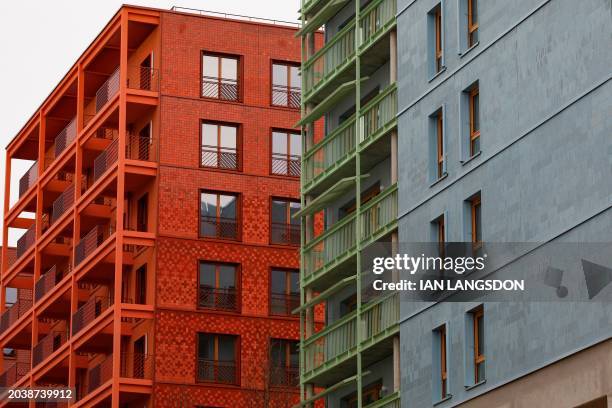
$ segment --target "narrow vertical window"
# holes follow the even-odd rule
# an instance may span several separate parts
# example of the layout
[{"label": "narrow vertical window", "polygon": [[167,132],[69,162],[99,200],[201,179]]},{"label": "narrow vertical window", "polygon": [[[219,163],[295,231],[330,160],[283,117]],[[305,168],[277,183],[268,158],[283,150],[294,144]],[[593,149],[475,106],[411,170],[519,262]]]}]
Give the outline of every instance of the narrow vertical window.
[{"label": "narrow vertical window", "polygon": [[291,316],[294,309],[298,307],[300,303],[299,294],[299,272],[295,270],[273,269],[271,273],[271,282],[270,286],[271,290],[270,299],[270,315]]},{"label": "narrow vertical window", "polygon": [[223,169],[234,170],[239,170],[239,155],[238,146],[239,130],[237,125],[231,124],[208,123],[203,122],[201,132],[201,166]]},{"label": "narrow vertical window", "polygon": [[444,164],[444,131],[443,114],[441,109],[437,114],[435,118],[436,124],[436,130],[437,152],[437,178],[441,178],[445,173]]},{"label": "narrow vertical window", "polygon": [[479,92],[479,88],[476,84],[469,92],[469,111],[470,133],[470,155],[471,157],[475,155],[480,152],[480,135]]},{"label": "narrow vertical window", "polygon": [[144,232],[148,231],[148,194],[144,194],[137,202],[137,231]]},{"label": "narrow vertical window", "polygon": [[436,223],[438,243],[438,248],[439,256],[443,257],[445,254],[445,235],[446,233],[445,228],[445,223],[444,214],[437,219]]},{"label": "narrow vertical window", "polygon": [[300,133],[288,131],[275,130],[272,132],[271,167],[271,173],[277,175],[284,175],[294,177],[300,177],[301,159],[301,137]]},{"label": "narrow vertical window", "polygon": [[238,195],[216,193],[212,192],[202,192],[200,200],[200,236],[205,237],[224,239],[239,239],[238,214]]},{"label": "narrow vertical window", "polygon": [[203,54],[202,59],[202,88],[201,97],[212,98],[223,100],[234,101],[239,101],[239,80],[238,76],[239,68],[239,60],[237,57],[223,56],[208,54]]},{"label": "narrow vertical window", "polygon": [[482,306],[472,312],[473,323],[474,353],[474,371],[475,377],[474,379],[475,383],[479,383],[485,380],[485,349],[484,318],[484,310]]},{"label": "narrow vertical window", "polygon": [[433,330],[433,370],[432,372],[434,384],[433,393],[433,399],[435,403],[446,398],[449,396],[448,377],[448,350],[447,325],[444,324]]},{"label": "narrow vertical window", "polygon": [[478,30],[479,26],[478,21],[478,0],[467,0],[468,11],[467,16],[468,19],[467,24],[468,29],[467,33],[468,39],[468,48],[474,46],[478,41]]},{"label": "narrow vertical window", "polygon": [[480,194],[478,194],[472,198],[470,202],[471,206],[471,230],[473,249],[479,249],[482,245],[482,236],[481,213],[481,198]]},{"label": "narrow vertical window", "polygon": [[290,63],[273,63],[272,68],[272,105],[298,109],[300,108],[301,96],[301,81],[299,73],[299,65]]},{"label": "narrow vertical window", "polygon": [[447,340],[446,333],[446,326],[442,326],[440,329],[440,368],[441,394],[441,398],[445,398],[447,395],[447,365],[446,344]]},{"label": "narrow vertical window", "polygon": [[299,383],[299,355],[298,346],[299,342],[294,340],[276,339],[271,339],[270,344],[270,371],[269,375],[270,381],[270,385],[275,386],[296,387]]},{"label": "narrow vertical window", "polygon": [[443,36],[442,17],[442,8],[439,4],[433,11],[434,24],[435,36],[435,74],[441,71],[443,67],[443,41],[442,34]]},{"label": "narrow vertical window", "polygon": [[300,210],[301,205],[298,201],[283,199],[272,199],[271,217],[270,240],[272,244],[291,245],[300,245],[300,219],[292,216]]}]

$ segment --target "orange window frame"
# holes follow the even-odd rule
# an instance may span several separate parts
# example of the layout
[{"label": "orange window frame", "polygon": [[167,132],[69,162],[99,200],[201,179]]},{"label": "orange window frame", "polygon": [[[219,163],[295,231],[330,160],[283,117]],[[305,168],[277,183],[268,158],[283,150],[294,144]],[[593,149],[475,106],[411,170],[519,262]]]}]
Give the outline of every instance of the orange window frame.
[{"label": "orange window frame", "polygon": [[439,5],[433,13],[435,30],[435,51],[436,73],[440,72],[443,66],[442,65],[443,52],[442,47],[442,22],[441,5]]},{"label": "orange window frame", "polygon": [[484,316],[484,311],[482,307],[480,307],[472,313],[474,333],[474,368],[475,382],[478,382],[479,376],[479,368],[481,364],[485,362],[485,355],[480,352],[482,339],[480,339],[478,334],[479,330],[479,325],[478,320]]},{"label": "orange window frame", "polygon": [[[203,81],[207,78],[211,80],[216,79],[218,85],[220,86],[223,80],[235,81],[237,89],[237,96],[235,100],[229,100],[235,102],[241,101],[241,93],[242,89],[241,84],[242,79],[241,64],[241,60],[239,56],[222,54],[210,53],[202,50],[200,58],[201,60],[200,76],[201,80],[200,91],[200,97],[203,98],[219,100],[224,100],[221,96],[219,88],[219,96],[215,97],[207,96],[203,95]],[[216,58],[218,70],[216,77],[205,77],[204,74],[204,57]],[[224,59],[236,61],[236,79],[228,78],[224,78],[223,73],[222,64]]]},{"label": "orange window frame", "polygon": [[[217,159],[217,166],[207,166],[202,164],[202,159],[200,159],[200,167],[220,169],[230,171],[240,171],[242,168],[241,156],[240,152],[242,147],[241,142],[242,137],[240,124],[210,121],[201,121],[200,126],[200,149],[207,147],[216,149]],[[221,146],[221,137],[222,127],[235,128],[236,162],[236,168],[226,168],[220,166],[222,149],[228,149]],[[217,139],[215,146],[204,145],[204,125],[214,126],[216,127]]]},{"label": "orange window frame", "polygon": [[478,30],[479,26],[478,21],[475,21],[473,12],[474,4],[477,0],[467,0],[468,10],[468,22],[467,20],[468,29],[467,33],[468,37],[468,47],[472,47],[475,43],[474,38],[474,33]]},{"label": "orange window frame", "polygon": [[[273,91],[275,86],[279,87],[283,86],[281,85],[274,84],[273,71],[274,73],[274,66],[279,66],[286,67],[287,71],[287,83],[286,87],[287,97],[287,104],[283,105],[275,104],[271,93],[271,101],[270,99],[271,106],[290,107],[291,90],[294,89],[301,88],[301,84],[293,84],[291,80],[292,79],[291,72],[291,68],[298,68],[299,70],[300,65],[299,63],[291,62],[285,62],[273,61],[271,69],[271,90]],[[298,108],[291,108],[294,109],[300,109]]]},{"label": "orange window frame", "polygon": [[437,224],[438,242],[439,252],[440,256],[444,256],[445,244],[445,220],[443,215],[438,219]]},{"label": "orange window frame", "polygon": [[[276,128],[271,130],[270,137],[270,151],[269,151],[271,160],[270,161],[270,174],[276,175],[280,175],[299,178],[299,175],[290,175],[289,164],[292,159],[291,153],[292,149],[291,136],[294,135],[301,135],[301,133],[296,131],[279,129]],[[287,150],[283,153],[274,153],[274,133],[278,134],[285,135],[287,140],[286,144]],[[287,173],[275,173],[273,170],[273,161],[275,155],[280,157],[282,154],[284,160],[287,160]],[[293,155],[299,159],[301,159],[301,152],[299,157],[297,155]],[[301,151],[301,143],[298,149]]]},{"label": "orange window frame", "polygon": [[440,179],[444,174],[444,148],[443,141],[444,143],[443,124],[443,115],[441,110],[436,117],[436,125],[437,147],[437,175]]},{"label": "orange window frame", "polygon": [[477,219],[476,214],[481,205],[481,199],[480,194],[471,200],[471,214],[472,242],[474,249],[479,249],[482,245],[482,241],[478,239],[477,233],[478,227],[482,226],[478,224],[482,221]]},{"label": "orange window frame", "polygon": [[[222,219],[221,214],[221,196],[234,197],[236,201],[236,212],[234,220],[236,224],[236,237],[230,238],[222,238],[218,236],[212,237],[202,235],[200,230],[199,232],[199,236],[205,238],[219,239],[228,240],[232,240],[236,241],[241,239],[241,209],[240,195],[235,193],[231,193],[221,192],[206,190],[200,190],[200,209],[201,207],[202,194],[210,194],[216,196],[216,207],[215,218],[217,226],[219,225]],[[202,214],[201,209],[199,211],[201,220]]]},{"label": "orange window frame", "polygon": [[475,101],[477,96],[479,96],[479,87],[475,86],[470,90],[469,95],[469,106],[470,114],[469,112],[470,126],[470,156],[473,156],[476,152],[474,148],[475,141],[480,138],[480,128],[475,129]]},{"label": "orange window frame", "polygon": [[447,381],[448,377],[447,368],[446,341],[447,343],[446,334],[446,327],[442,326],[439,330],[440,342],[440,363],[441,397],[444,398],[447,396]]}]

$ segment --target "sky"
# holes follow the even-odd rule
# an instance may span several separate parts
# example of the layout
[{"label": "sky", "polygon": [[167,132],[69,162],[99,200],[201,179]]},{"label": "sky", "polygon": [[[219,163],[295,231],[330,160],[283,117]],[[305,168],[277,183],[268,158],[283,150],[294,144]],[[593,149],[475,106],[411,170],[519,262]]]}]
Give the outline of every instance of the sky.
[{"label": "sky", "polygon": [[[3,198],[4,192],[5,147],[22,127],[67,72],[77,59],[121,6],[125,3],[167,9],[176,6],[288,21],[298,21],[299,0],[124,0],[30,0],[4,1],[0,2],[0,147],[0,184]],[[19,178],[29,168],[29,163],[20,163],[13,161],[11,181],[11,202],[15,202]],[[15,245],[17,238],[24,232],[12,229],[9,239],[9,245]]]}]

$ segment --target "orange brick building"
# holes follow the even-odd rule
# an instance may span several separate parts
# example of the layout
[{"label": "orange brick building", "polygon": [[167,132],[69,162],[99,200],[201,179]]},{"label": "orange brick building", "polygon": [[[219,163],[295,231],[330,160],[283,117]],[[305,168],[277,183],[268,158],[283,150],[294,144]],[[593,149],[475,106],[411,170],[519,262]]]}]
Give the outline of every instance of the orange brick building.
[{"label": "orange brick building", "polygon": [[[299,400],[297,343],[300,322],[289,313],[298,306],[299,224],[290,216],[299,209],[300,136],[294,125],[300,117],[299,40],[294,37],[296,28],[276,23],[127,6],[122,7],[7,147],[3,237],[6,243],[10,234],[20,234],[14,257],[5,246],[2,251],[0,345],[5,349],[0,376],[0,387],[68,386],[75,389],[74,407],[289,407]],[[20,179],[18,193],[9,190],[14,160],[31,160],[32,166]]]}]

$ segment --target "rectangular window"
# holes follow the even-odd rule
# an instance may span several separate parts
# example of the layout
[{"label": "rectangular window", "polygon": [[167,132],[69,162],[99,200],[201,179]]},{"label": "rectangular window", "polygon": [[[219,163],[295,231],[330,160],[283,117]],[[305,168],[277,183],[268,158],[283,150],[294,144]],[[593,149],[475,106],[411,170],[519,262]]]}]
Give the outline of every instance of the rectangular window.
[{"label": "rectangular window", "polygon": [[485,345],[484,322],[484,310],[482,306],[471,312],[473,323],[474,353],[474,380],[476,384],[485,380]]},{"label": "rectangular window", "polygon": [[240,169],[239,152],[239,126],[234,124],[224,124],[207,122],[203,122],[201,126],[201,166],[223,169],[236,170]]},{"label": "rectangular window", "polygon": [[444,106],[429,116],[429,129],[430,151],[430,158],[433,162],[431,168],[431,181],[434,182],[442,178],[447,173],[446,152],[445,143],[446,145]]},{"label": "rectangular window", "polygon": [[146,297],[147,289],[147,265],[145,264],[139,268],[136,272],[135,291],[135,304],[147,304],[147,295]]},{"label": "rectangular window", "polygon": [[236,265],[210,262],[200,262],[199,269],[198,300],[198,308],[228,311],[239,311],[238,273],[238,269]]},{"label": "rectangular window", "polygon": [[272,64],[272,105],[298,109],[300,108],[301,98],[301,81],[299,71],[299,64],[277,62]]},{"label": "rectangular window", "polygon": [[448,381],[448,350],[447,325],[444,324],[433,331],[434,338],[433,345],[434,370],[433,371],[434,383],[435,385],[433,398],[434,402],[447,398],[449,394]]},{"label": "rectangular window", "polygon": [[234,194],[212,192],[202,191],[200,198],[200,236],[205,237],[223,239],[231,239],[235,240],[239,239],[239,209],[238,196]]},{"label": "rectangular window", "polygon": [[238,101],[240,96],[239,81],[239,58],[232,56],[224,56],[204,53],[202,56],[202,97],[231,101]]},{"label": "rectangular window", "polygon": [[478,41],[478,30],[479,26],[478,21],[478,0],[467,0],[467,36],[468,48],[474,46]]},{"label": "rectangular window", "polygon": [[480,117],[479,110],[479,91],[478,84],[477,84],[471,88],[469,92],[469,115],[470,139],[469,143],[470,147],[470,157],[472,157],[480,152]]},{"label": "rectangular window", "polygon": [[283,199],[272,199],[271,208],[271,230],[270,241],[272,244],[289,245],[300,245],[300,219],[292,216],[299,211],[301,206],[298,201]]},{"label": "rectangular window", "polygon": [[443,257],[445,256],[446,238],[446,230],[445,219],[444,215],[440,215],[438,218],[433,221],[436,237],[437,238],[438,254],[439,256]]},{"label": "rectangular window", "polygon": [[196,378],[198,382],[210,382],[226,384],[238,384],[238,374],[239,368],[237,363],[239,354],[238,347],[238,336],[202,333],[198,333],[197,344],[197,374]]},{"label": "rectangular window", "polygon": [[272,130],[271,169],[271,174],[295,177],[300,177],[301,159],[301,135],[299,132],[276,130]]},{"label": "rectangular window", "polygon": [[473,248],[478,250],[482,245],[482,236],[481,213],[481,197],[479,193],[470,200],[471,210],[471,232]]},{"label": "rectangular window", "polygon": [[288,316],[292,316],[292,310],[296,309],[300,305],[299,278],[299,271],[295,270],[272,269],[271,276],[270,315]]},{"label": "rectangular window", "polygon": [[271,339],[270,344],[270,370],[269,377],[271,385],[275,386],[296,387],[299,383],[299,355],[298,346],[299,342],[294,340],[276,339]]},{"label": "rectangular window", "polygon": [[148,194],[144,194],[137,202],[137,231],[144,232],[148,231]]},{"label": "rectangular window", "polygon": [[442,18],[442,9],[440,4],[433,11],[434,24],[435,36],[435,72],[437,73],[441,71],[443,67],[443,57]]}]

